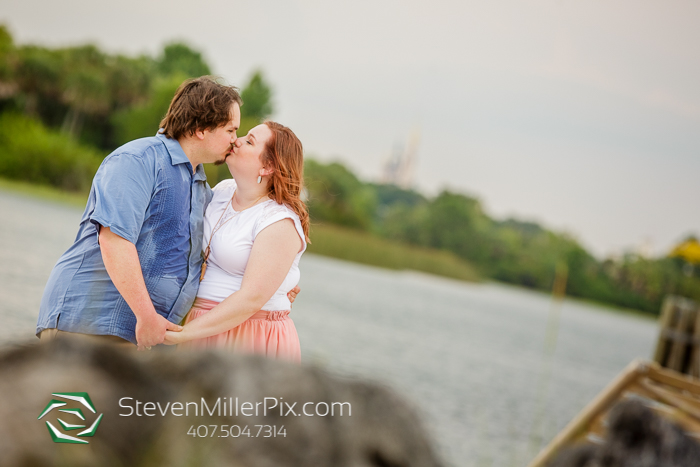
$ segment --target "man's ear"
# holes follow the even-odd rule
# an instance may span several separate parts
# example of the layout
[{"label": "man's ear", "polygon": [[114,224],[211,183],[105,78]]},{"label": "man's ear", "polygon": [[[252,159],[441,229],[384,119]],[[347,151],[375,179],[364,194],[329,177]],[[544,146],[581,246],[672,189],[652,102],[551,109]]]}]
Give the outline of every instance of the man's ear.
[{"label": "man's ear", "polygon": [[207,131],[202,129],[198,129],[194,132],[193,136],[200,140],[203,140],[205,135],[205,131]]}]

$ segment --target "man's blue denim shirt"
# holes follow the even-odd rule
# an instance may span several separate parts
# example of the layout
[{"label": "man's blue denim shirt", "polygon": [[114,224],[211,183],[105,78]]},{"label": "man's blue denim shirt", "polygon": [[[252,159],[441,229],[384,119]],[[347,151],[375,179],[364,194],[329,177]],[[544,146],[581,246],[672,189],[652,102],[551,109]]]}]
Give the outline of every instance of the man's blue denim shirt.
[{"label": "man's blue denim shirt", "polygon": [[95,175],[87,204],[75,242],[59,260],[51,274],[44,291],[36,331],[37,335],[44,329],[56,328],[63,331],[100,335],[115,335],[135,343],[135,316],[115,287],[106,271],[98,242],[98,227],[103,226],[136,245],[146,286],[156,311],[172,322],[179,324],[190,308],[198,290],[202,259],[203,215],[211,196],[202,165],[193,173],[190,162],[177,141],[158,134],[154,137],[139,139],[125,144],[106,157]]}]

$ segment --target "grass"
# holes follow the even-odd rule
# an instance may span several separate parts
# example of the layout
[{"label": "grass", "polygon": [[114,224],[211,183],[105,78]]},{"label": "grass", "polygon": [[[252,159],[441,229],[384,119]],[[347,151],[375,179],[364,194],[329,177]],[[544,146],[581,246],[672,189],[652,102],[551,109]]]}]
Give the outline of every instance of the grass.
[{"label": "grass", "polygon": [[395,270],[414,270],[457,279],[467,281],[478,281],[480,277],[473,266],[449,252],[410,246],[376,237],[368,233],[330,225],[314,224],[311,229],[310,235],[312,243],[307,250],[312,253]]},{"label": "grass", "polygon": [[88,192],[71,192],[59,189],[49,186],[26,182],[0,178],[0,189],[6,191],[18,193],[32,197],[60,203],[72,205],[78,207],[85,207],[88,195]]}]

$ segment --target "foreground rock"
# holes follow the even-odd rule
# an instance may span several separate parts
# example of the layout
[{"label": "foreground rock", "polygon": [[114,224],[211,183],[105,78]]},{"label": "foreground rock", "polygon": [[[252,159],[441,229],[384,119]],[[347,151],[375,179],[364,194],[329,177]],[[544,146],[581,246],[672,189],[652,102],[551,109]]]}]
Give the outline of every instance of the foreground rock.
[{"label": "foreground rock", "polygon": [[[413,409],[402,399],[389,390],[373,384],[339,380],[314,367],[301,367],[255,357],[237,357],[222,353],[158,352],[139,353],[81,342],[58,341],[50,345],[40,345],[4,351],[0,359],[0,466],[224,466],[375,466],[398,467],[441,465]],[[65,436],[90,442],[86,444],[57,443],[53,441],[47,422]],[[92,414],[87,404],[66,399],[65,393],[88,393],[95,410]],[[102,418],[93,437],[75,436],[91,427],[101,413]],[[52,400],[67,403],[50,410],[38,420]],[[80,407],[84,422],[76,412]],[[72,424],[87,428],[70,428]]]},{"label": "foreground rock", "polygon": [[559,454],[548,467],[695,467],[700,466],[700,444],[685,434],[680,427],[664,419],[637,401],[626,401],[618,404],[611,412],[607,437],[602,445],[592,445],[588,444],[570,448]]}]

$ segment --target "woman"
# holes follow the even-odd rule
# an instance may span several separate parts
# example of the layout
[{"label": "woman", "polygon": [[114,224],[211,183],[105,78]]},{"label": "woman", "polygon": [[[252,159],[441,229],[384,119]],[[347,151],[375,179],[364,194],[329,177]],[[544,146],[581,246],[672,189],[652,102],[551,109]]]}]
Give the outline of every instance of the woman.
[{"label": "woman", "polygon": [[303,146],[291,130],[275,122],[267,122],[253,128],[246,137],[238,138],[226,160],[233,178],[219,183],[214,189],[214,196],[206,211],[204,223],[205,260],[199,292],[180,332],[166,332],[166,344],[179,344],[187,342],[186,346],[229,348],[235,352],[260,354],[300,362],[300,352],[298,336],[289,314],[292,307],[286,293],[299,282],[298,263],[308,241],[309,218],[306,207],[300,198],[303,186]]}]

